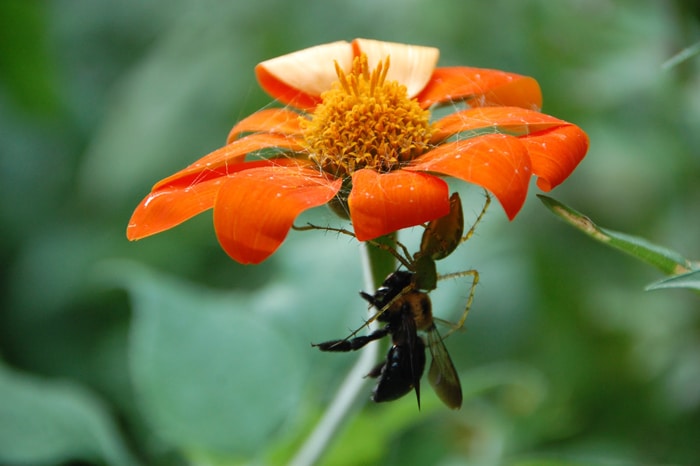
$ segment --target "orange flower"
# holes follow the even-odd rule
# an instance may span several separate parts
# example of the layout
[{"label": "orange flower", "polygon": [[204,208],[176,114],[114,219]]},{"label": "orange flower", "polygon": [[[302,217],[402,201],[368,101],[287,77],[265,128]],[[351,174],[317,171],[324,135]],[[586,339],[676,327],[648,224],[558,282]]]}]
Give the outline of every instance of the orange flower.
[{"label": "orange flower", "polygon": [[[135,240],[169,229],[207,209],[214,208],[214,227],[221,246],[234,259],[242,263],[259,263],[271,255],[284,240],[295,218],[303,211],[327,203],[350,218],[358,240],[365,241],[446,215],[449,211],[448,184],[437,175],[446,175],[482,186],[496,196],[511,220],[524,204],[531,175],[538,175],[538,186],[547,192],[568,177],[588,150],[588,137],[579,127],[539,112],[542,94],[534,78],[493,70],[464,67],[436,68],[439,52],[434,48],[358,39],[321,45],[262,62],[255,68],[260,85],[286,107],[258,111],[233,126],[226,145],[158,183],[135,210],[127,229],[128,239]],[[452,112],[432,122],[430,110],[442,106]]]}]

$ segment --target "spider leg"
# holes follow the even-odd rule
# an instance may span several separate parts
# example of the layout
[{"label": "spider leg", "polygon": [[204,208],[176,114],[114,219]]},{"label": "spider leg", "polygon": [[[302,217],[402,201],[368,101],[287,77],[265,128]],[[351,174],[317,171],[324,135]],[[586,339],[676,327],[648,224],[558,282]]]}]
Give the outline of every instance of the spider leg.
[{"label": "spider leg", "polygon": [[479,274],[477,270],[474,269],[465,271],[451,273],[439,276],[439,280],[454,278],[458,278],[468,276],[472,276],[472,282],[469,288],[469,295],[462,315],[457,323],[447,323],[450,325],[451,329],[444,335],[443,340],[456,331],[460,330],[463,328],[473,302],[476,287],[479,281]]},{"label": "spider leg", "polygon": [[[389,253],[393,256],[404,266],[409,270],[413,269],[410,258],[411,256],[406,246],[400,242],[396,241],[397,246],[401,249],[401,253],[391,246],[374,240],[367,240],[366,243]],[[309,223],[305,224],[307,225],[301,226],[292,225],[292,229],[299,231],[320,230],[328,231],[346,235],[355,238],[355,234],[351,231],[343,228],[338,228],[327,226],[320,226]]]},{"label": "spider leg", "polygon": [[469,240],[473,235],[477,227],[484,217],[490,205],[491,201],[491,196],[488,191],[484,190],[485,198],[485,202],[483,207],[481,211],[470,228],[464,236],[460,239],[460,244],[465,242]]},{"label": "spider leg", "polygon": [[292,229],[299,231],[320,230],[328,231],[346,235],[355,238],[355,234],[351,231],[343,228],[336,228],[328,226],[318,226],[310,223],[306,223],[308,224],[302,226],[292,225]]}]

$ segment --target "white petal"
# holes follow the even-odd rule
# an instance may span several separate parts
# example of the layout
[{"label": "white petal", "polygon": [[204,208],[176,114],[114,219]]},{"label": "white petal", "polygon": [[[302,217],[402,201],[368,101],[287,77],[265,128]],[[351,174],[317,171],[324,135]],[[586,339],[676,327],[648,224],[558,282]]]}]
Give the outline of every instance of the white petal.
[{"label": "white petal", "polygon": [[309,48],[261,62],[258,66],[264,69],[278,80],[309,95],[318,96],[323,92],[330,89],[332,83],[338,80],[334,63],[337,62],[342,69],[347,71],[351,69],[353,57],[352,45],[344,41],[338,41]]},{"label": "white petal", "polygon": [[414,97],[424,88],[430,79],[439,59],[439,49],[430,47],[403,44],[364,39],[355,39],[354,44],[367,55],[370,70],[375,68],[379,62],[390,56],[390,66],[387,76],[387,80],[396,80],[407,87],[409,97]]}]

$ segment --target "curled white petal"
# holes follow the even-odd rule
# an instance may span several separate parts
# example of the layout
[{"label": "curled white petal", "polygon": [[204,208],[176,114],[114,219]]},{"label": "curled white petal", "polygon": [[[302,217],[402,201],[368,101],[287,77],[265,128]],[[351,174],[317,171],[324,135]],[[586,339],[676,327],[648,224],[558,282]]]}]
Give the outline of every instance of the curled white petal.
[{"label": "curled white petal", "polygon": [[373,69],[388,56],[390,56],[390,65],[387,75],[387,80],[395,80],[407,87],[409,97],[414,97],[425,87],[431,77],[439,59],[439,48],[404,44],[365,39],[355,39],[354,43],[361,51],[367,55],[369,68]]},{"label": "curled white petal", "polygon": [[331,88],[332,83],[338,80],[334,63],[336,62],[344,70],[351,70],[353,56],[352,45],[344,40],[312,47],[261,62],[258,66],[279,81],[293,88],[313,96],[318,96],[323,92]]}]

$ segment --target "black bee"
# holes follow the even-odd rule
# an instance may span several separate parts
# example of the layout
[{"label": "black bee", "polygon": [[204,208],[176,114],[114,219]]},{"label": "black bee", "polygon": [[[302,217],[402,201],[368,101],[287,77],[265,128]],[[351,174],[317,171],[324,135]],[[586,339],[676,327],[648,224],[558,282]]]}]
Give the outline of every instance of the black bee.
[{"label": "black bee", "polygon": [[429,372],[429,380],[438,395],[449,408],[460,409],[462,402],[462,394],[460,382],[454,366],[434,323],[430,299],[427,293],[415,289],[415,273],[406,271],[396,271],[388,276],[382,285],[373,295],[361,291],[361,296],[382,312],[375,319],[386,324],[368,335],[340,340],[334,340],[314,345],[323,351],[340,351],[345,352],[360,349],[370,342],[391,335],[392,343],[385,360],[369,372],[368,376],[379,379],[372,393],[372,400],[376,402],[391,401],[401,397],[414,389],[416,394],[418,404],[420,408],[420,382],[426,363],[425,350],[426,344],[417,331],[425,331],[432,360]]},{"label": "black bee", "polygon": [[[360,328],[343,340],[333,340],[314,345],[323,351],[344,352],[357,350],[371,342],[390,335],[392,342],[385,359],[369,372],[368,376],[379,379],[371,395],[374,402],[392,401],[415,389],[418,405],[420,409],[420,380],[424,371],[426,360],[425,353],[426,343],[418,332],[425,332],[432,359],[428,374],[428,380],[441,400],[451,409],[459,409],[462,404],[462,393],[460,381],[448,352],[434,322],[430,297],[427,292],[434,290],[439,279],[471,275],[473,279],[466,307],[459,322],[452,331],[463,326],[470,306],[479,276],[476,269],[444,275],[437,274],[435,261],[442,259],[452,253],[458,245],[470,238],[489,205],[488,195],[483,209],[471,229],[463,236],[463,220],[461,202],[456,192],[450,199],[450,213],[426,224],[419,251],[411,256],[404,245],[398,243],[402,253],[391,247],[377,243],[372,244],[391,253],[407,270],[398,270],[390,274],[373,294],[361,291],[360,295],[379,311],[363,327],[375,320],[386,325],[365,336],[355,336]],[[353,235],[349,231],[328,228],[328,230]]]}]

